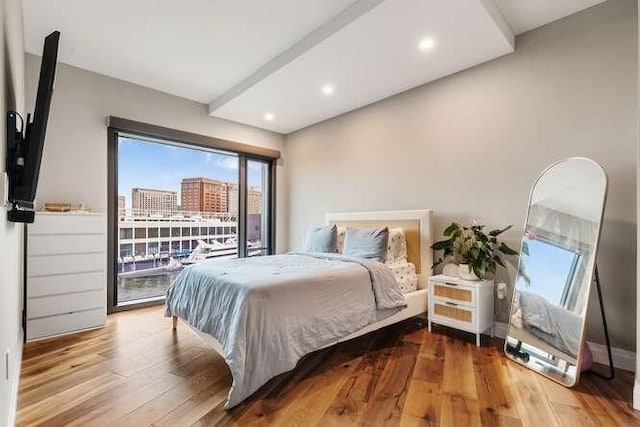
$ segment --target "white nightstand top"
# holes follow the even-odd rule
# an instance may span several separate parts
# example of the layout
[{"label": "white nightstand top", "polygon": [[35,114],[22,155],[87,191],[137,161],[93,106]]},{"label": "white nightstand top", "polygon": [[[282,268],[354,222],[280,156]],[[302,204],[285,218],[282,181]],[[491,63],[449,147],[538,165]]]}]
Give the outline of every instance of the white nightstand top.
[{"label": "white nightstand top", "polygon": [[437,275],[429,277],[429,281],[443,282],[447,282],[456,284],[469,285],[473,286],[476,285],[493,284],[494,281],[491,279],[489,279],[474,281],[465,280],[458,277],[444,275],[440,274],[441,275]]}]

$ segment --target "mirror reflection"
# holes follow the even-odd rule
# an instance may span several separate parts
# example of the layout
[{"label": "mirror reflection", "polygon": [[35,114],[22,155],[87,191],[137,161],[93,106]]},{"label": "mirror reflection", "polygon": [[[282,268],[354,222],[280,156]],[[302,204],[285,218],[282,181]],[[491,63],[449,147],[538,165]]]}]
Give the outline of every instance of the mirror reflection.
[{"label": "mirror reflection", "polygon": [[595,260],[598,239],[607,183],[605,173],[598,164],[588,159],[576,158],[561,161],[548,168],[537,180],[532,190],[520,255],[520,264],[515,286],[509,321],[505,350],[509,357],[568,386],[574,385],[578,378],[584,331],[585,318]]}]

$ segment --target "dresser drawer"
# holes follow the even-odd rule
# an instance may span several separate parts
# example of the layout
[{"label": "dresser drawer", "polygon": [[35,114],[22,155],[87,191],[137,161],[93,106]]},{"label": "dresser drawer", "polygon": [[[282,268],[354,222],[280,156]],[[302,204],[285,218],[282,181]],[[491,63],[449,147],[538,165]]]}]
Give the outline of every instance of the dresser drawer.
[{"label": "dresser drawer", "polygon": [[66,314],[93,309],[102,308],[105,304],[106,296],[103,290],[90,291],[35,298],[29,298],[27,304],[27,318],[30,319],[62,314]]},{"label": "dresser drawer", "polygon": [[92,253],[88,254],[53,255],[39,256],[28,256],[28,277],[47,276],[51,275],[70,274],[82,272],[87,272],[104,271],[106,267],[106,260],[103,253]]},{"label": "dresser drawer", "polygon": [[90,310],[35,319],[27,321],[27,340],[47,337],[50,336],[104,326],[106,319],[106,308]]},{"label": "dresser drawer", "polygon": [[435,299],[441,299],[447,301],[453,302],[460,305],[465,305],[471,307],[477,307],[477,288],[448,282],[433,282],[431,288],[432,293],[431,297]]},{"label": "dresser drawer", "polygon": [[101,252],[106,252],[106,247],[102,234],[81,234],[77,235],[67,235],[63,236],[59,235],[29,235],[27,245],[27,249],[30,256],[73,254],[77,254]]},{"label": "dresser drawer", "polygon": [[104,290],[106,287],[106,276],[104,272],[90,272],[88,273],[82,273],[63,275],[32,277],[28,279],[27,294],[28,298],[48,296],[96,290]]},{"label": "dresser drawer", "polygon": [[31,236],[35,235],[62,234],[105,234],[105,227],[104,216],[96,214],[91,215],[85,214],[61,214],[37,213],[33,224],[28,225],[28,234]]},{"label": "dresser drawer", "polygon": [[445,325],[449,324],[466,329],[474,328],[477,323],[477,310],[469,307],[439,300],[434,300],[432,307],[433,313],[432,320],[436,322]]}]

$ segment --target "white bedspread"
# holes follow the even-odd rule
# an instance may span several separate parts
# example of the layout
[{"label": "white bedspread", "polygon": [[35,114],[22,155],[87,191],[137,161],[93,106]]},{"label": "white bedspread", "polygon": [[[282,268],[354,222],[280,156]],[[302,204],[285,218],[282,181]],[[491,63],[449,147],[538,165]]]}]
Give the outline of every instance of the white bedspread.
[{"label": "white bedspread", "polygon": [[212,260],[187,267],[179,275],[167,292],[167,316],[175,314],[200,330],[212,336],[221,343],[225,359],[231,370],[233,382],[225,408],[230,408],[238,404],[274,376],[293,369],[300,358],[311,352],[332,344],[369,325],[392,315],[406,306],[406,301],[390,271],[384,264],[331,254],[290,254],[230,260]]}]

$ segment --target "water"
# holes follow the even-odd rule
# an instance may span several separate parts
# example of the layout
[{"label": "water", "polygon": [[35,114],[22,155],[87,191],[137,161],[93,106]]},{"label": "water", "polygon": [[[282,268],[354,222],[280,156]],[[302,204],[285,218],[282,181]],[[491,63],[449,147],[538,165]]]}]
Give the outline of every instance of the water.
[{"label": "water", "polygon": [[136,277],[118,278],[118,301],[119,303],[140,299],[157,297],[165,295],[168,288],[180,271],[174,271],[172,272],[165,272],[161,274],[142,277]]}]

